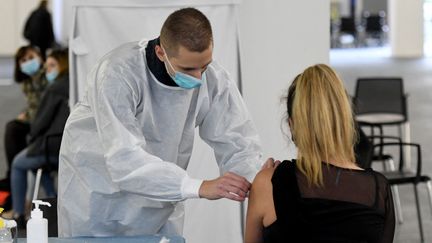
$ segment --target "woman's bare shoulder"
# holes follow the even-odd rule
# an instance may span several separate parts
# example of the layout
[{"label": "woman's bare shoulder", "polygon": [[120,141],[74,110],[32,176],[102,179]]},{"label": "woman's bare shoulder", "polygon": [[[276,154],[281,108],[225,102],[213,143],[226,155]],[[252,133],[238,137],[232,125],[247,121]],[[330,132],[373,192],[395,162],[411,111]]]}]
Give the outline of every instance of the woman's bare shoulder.
[{"label": "woman's bare shoulder", "polygon": [[256,176],[252,184],[252,187],[254,187],[259,190],[267,188],[269,186],[271,186],[271,179],[274,173],[275,169],[276,168],[265,168],[267,169],[262,169]]}]

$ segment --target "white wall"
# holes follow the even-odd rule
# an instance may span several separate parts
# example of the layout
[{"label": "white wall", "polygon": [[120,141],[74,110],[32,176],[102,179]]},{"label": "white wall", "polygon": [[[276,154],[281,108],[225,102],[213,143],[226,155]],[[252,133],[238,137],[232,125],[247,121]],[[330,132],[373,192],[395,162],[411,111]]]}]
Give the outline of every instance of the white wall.
[{"label": "white wall", "polygon": [[365,11],[369,11],[371,13],[379,13],[379,11],[385,11],[387,14],[387,0],[364,0],[364,9]]},{"label": "white wall", "polygon": [[351,13],[350,12],[350,0],[330,0],[331,3],[340,6],[338,7],[339,11],[339,16],[342,17],[349,17]]},{"label": "white wall", "polygon": [[423,28],[424,24],[423,13],[423,0],[412,0],[408,1],[404,0],[389,0],[388,7],[389,12],[390,38],[392,57],[414,58],[423,57],[423,52],[424,32]]},{"label": "white wall", "polygon": [[23,37],[23,31],[25,22],[32,10],[38,6],[40,0],[2,0],[1,4],[0,13],[0,23],[2,23],[1,31],[0,46],[0,56],[12,56],[20,46],[27,43]]},{"label": "white wall", "polygon": [[[2,38],[0,38],[0,55],[10,55],[15,48],[16,38],[15,32],[16,28],[16,23],[15,18],[16,6],[15,0],[4,0],[0,9],[0,22],[3,23],[1,30],[2,34]],[[4,24],[8,22],[10,24]]]},{"label": "white wall", "polygon": [[[242,64],[243,95],[255,122],[262,139],[265,157],[273,156],[279,159],[286,159],[294,155],[289,152],[287,140],[283,137],[280,127],[284,111],[283,104],[281,107],[280,98],[287,89],[292,79],[307,66],[317,63],[329,63],[329,35],[330,5],[329,0],[271,0],[265,2],[258,0],[244,0],[239,8],[239,24],[241,44]],[[188,243],[217,243],[221,242],[228,243],[242,242],[240,223],[239,204],[226,200],[211,201],[195,200],[189,200],[186,204],[186,220],[184,235]],[[190,164],[188,171],[192,174],[196,171],[202,171],[202,163]],[[205,168],[213,173],[212,178],[217,176],[217,166]],[[201,214],[199,218],[191,219],[187,217],[198,212]],[[200,156],[199,153],[208,153],[204,151],[198,151],[193,156]]]},{"label": "white wall", "polygon": [[249,0],[242,3],[240,10],[240,31],[242,43],[242,65],[244,97],[253,117],[262,138],[265,156],[273,156],[279,159],[285,159],[289,157],[287,146],[287,139],[282,135],[280,127],[286,107],[280,99],[285,94],[288,87],[294,77],[308,66],[313,64],[329,62],[329,16],[330,4],[328,0],[300,0],[290,1],[278,0],[268,1],[264,4],[257,0]]}]

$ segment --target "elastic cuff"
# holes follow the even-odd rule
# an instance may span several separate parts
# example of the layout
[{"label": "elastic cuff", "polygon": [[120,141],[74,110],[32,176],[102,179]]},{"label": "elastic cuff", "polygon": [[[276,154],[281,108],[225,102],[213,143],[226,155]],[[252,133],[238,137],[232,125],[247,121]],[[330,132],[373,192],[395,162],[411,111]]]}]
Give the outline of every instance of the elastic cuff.
[{"label": "elastic cuff", "polygon": [[200,187],[203,182],[203,180],[199,179],[195,179],[191,178],[188,176],[186,176],[183,180],[182,182],[181,191],[183,199],[192,198],[199,198],[199,191]]}]

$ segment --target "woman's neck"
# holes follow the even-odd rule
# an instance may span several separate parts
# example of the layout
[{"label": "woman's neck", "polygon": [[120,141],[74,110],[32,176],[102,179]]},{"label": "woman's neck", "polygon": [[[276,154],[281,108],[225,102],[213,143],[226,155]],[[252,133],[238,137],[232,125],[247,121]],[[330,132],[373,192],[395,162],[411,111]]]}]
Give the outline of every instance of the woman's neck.
[{"label": "woman's neck", "polygon": [[338,159],[332,157],[327,161],[326,162],[328,163],[335,166],[349,169],[364,170],[360,167],[355,163],[351,161],[338,160]]}]

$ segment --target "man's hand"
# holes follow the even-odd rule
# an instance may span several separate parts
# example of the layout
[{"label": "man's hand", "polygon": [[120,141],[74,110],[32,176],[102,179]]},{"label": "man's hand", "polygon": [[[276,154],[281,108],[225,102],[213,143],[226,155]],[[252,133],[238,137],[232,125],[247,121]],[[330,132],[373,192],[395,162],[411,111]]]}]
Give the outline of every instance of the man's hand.
[{"label": "man's hand", "polygon": [[243,177],[231,172],[227,172],[222,176],[213,180],[205,180],[202,184],[199,190],[199,197],[204,198],[211,200],[219,199],[221,198],[225,198],[237,201],[244,201],[250,188],[251,184]]},{"label": "man's hand", "polygon": [[272,158],[268,158],[266,162],[265,162],[261,168],[261,170],[268,168],[273,168],[275,169],[281,162],[282,161],[276,160],[276,161]]}]

